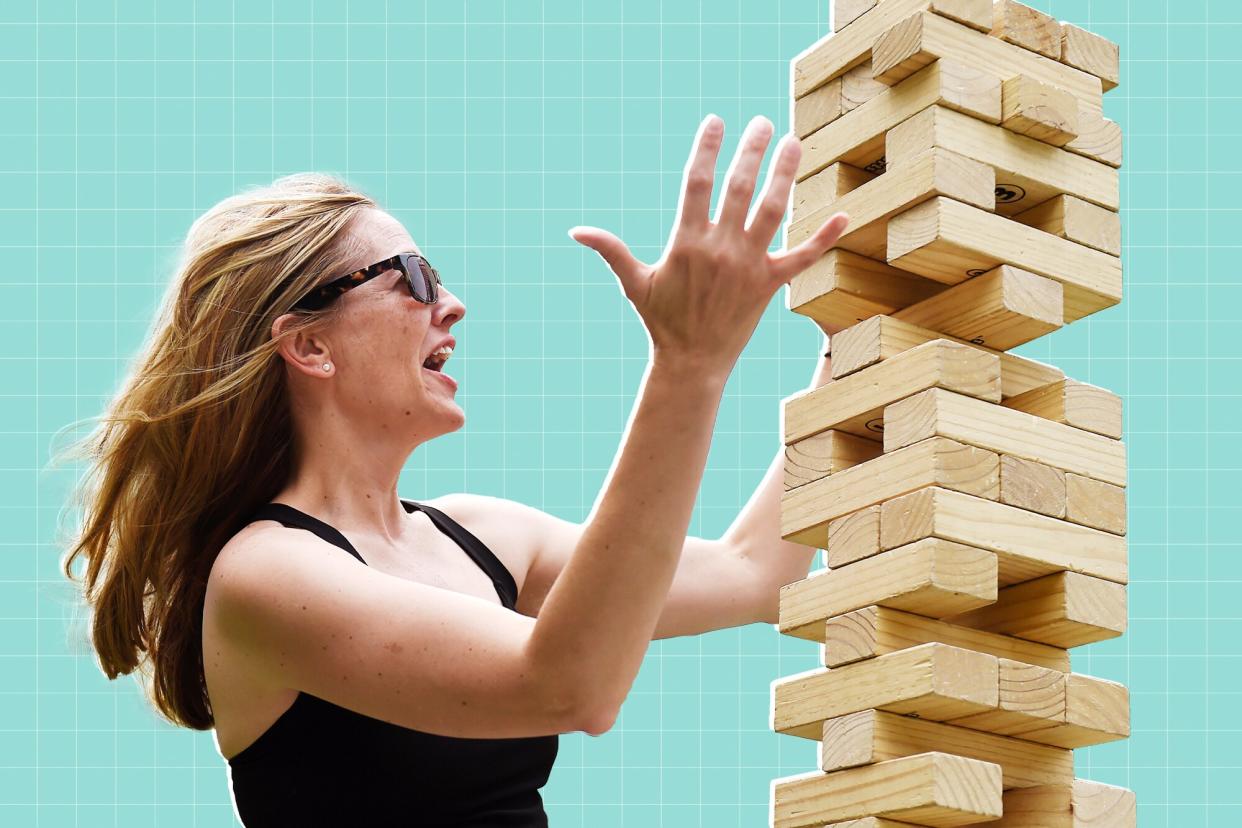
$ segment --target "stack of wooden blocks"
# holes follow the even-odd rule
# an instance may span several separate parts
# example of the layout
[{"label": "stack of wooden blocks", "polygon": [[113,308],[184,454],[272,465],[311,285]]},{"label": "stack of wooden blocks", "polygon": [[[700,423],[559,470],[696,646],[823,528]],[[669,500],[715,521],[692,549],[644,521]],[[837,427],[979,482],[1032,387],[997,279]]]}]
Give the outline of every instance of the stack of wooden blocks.
[{"label": "stack of wooden blocks", "polygon": [[782,588],[780,631],[822,643],[823,667],[773,682],[773,729],[821,742],[821,769],[773,782],[773,824],[779,828],[935,826],[1134,826],[1136,805],[1130,790],[1074,778],[1073,749],[1127,737],[1130,701],[1124,685],[1072,671],[1068,649],[1120,635],[1126,626],[1125,458],[1120,397],[1008,350],[1121,301],[1118,125],[1102,115],[1102,93],[1118,84],[1118,48],[1103,38],[1011,0],[836,0],[835,29],[793,62],[794,121],[804,146],[787,243],[798,244],[838,210],[852,219],[838,246],[790,285],[789,307],[832,330],[832,382],[785,402],[786,486],[782,507],[782,536],[826,551],[828,568]]}]

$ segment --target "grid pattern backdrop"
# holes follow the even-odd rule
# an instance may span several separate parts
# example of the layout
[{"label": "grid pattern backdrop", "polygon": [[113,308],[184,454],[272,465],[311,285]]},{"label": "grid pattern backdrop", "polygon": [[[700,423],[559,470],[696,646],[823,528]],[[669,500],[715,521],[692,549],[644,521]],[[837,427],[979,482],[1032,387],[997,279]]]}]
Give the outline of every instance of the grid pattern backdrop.
[{"label": "grid pattern backdrop", "polygon": [[[55,431],[102,410],[144,337],[193,217],[237,189],[301,169],[340,172],[400,218],[468,307],[455,360],[467,426],[416,451],[401,478],[402,495],[418,499],[461,490],[515,498],[569,519],[585,518],[602,484],[644,367],[648,339],[601,260],[565,235],[580,222],[614,229],[648,262],[659,255],[676,206],[682,166],[699,119],[710,110],[725,118],[729,154],[746,119],[761,112],[788,130],[788,60],[829,30],[828,0],[521,0],[413,1],[6,0],[0,7],[0,243],[5,268],[0,334],[0,826],[234,826],[225,767],[210,734],[170,728],[145,707],[133,678],[107,682],[86,645],[85,617],[58,571],[57,516],[80,467],[48,468]],[[1020,349],[1125,396],[1130,466],[1131,627],[1127,636],[1075,652],[1075,669],[1125,682],[1133,693],[1133,738],[1079,752],[1079,775],[1136,789],[1143,828],[1242,825],[1242,669],[1242,511],[1237,504],[1242,297],[1238,220],[1242,7],[1231,0],[1036,0],[1031,4],[1122,44],[1122,86],[1107,96],[1105,110],[1126,132],[1122,185],[1127,293],[1123,304]],[[816,664],[816,647],[757,625],[655,643],[615,728],[603,736],[567,735],[545,796],[553,826],[751,826],[767,824],[770,779],[816,767],[815,744],[769,732],[770,682]],[[735,518],[778,448],[779,401],[809,383],[821,334],[774,299],[728,385],[691,531],[714,538]]]}]

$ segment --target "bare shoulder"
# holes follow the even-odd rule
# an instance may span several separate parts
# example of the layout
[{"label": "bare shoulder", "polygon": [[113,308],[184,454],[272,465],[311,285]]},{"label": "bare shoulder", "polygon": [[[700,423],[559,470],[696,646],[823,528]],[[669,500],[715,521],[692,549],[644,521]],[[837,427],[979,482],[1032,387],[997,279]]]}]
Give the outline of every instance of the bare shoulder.
[{"label": "bare shoulder", "polygon": [[549,514],[537,508],[508,499],[487,495],[467,493],[455,493],[421,501],[446,513],[486,544],[509,569],[521,593],[542,546],[546,545],[549,538],[571,531],[576,525]]}]

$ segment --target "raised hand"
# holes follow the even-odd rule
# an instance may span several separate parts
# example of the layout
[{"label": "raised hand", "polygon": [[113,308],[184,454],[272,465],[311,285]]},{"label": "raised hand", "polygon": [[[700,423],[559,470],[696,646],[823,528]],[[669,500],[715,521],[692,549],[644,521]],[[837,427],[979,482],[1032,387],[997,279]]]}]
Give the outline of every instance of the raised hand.
[{"label": "raised hand", "polygon": [[774,130],[767,118],[757,117],[749,123],[730,167],[724,192],[714,222],[708,216],[716,164],[723,135],[723,121],[711,114],[700,126],[693,151],[687,162],[675,225],[660,260],[650,265],[637,260],[623,241],[608,231],[592,227],[574,227],[570,237],[600,253],[618,278],[625,294],[635,306],[651,337],[654,359],[685,361],[728,374],[775,291],[818,259],[838,240],[849,218],[837,212],[808,239],[792,250],[771,254],[767,250],[784,214],[802,150],[798,139],[790,133],[782,137],[769,170],[764,191],[747,223],[761,161]]}]

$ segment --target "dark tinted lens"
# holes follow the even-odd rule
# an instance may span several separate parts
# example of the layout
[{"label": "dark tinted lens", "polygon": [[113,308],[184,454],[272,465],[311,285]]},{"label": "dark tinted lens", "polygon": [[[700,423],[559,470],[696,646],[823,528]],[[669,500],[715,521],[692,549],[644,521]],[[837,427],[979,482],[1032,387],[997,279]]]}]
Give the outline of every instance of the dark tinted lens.
[{"label": "dark tinted lens", "polygon": [[412,256],[409,261],[411,268],[411,276],[415,287],[416,297],[425,302],[433,302],[437,298],[436,281],[430,265],[424,259]]}]

